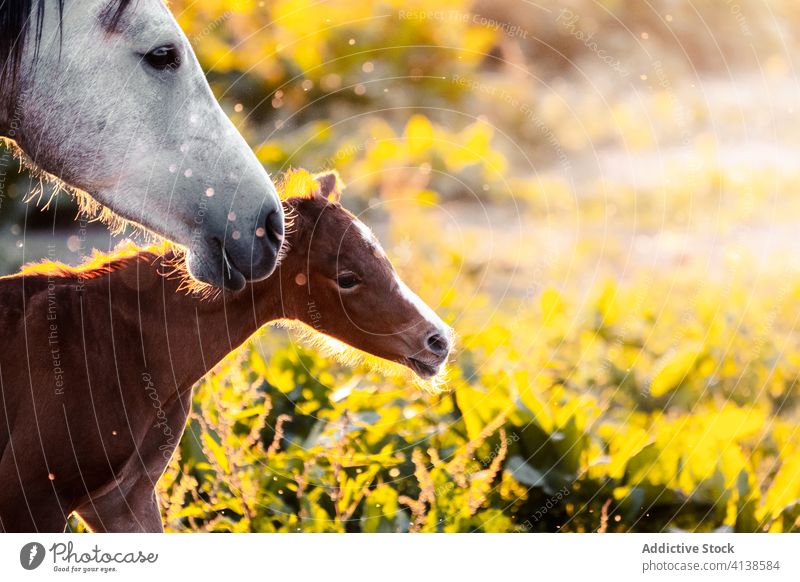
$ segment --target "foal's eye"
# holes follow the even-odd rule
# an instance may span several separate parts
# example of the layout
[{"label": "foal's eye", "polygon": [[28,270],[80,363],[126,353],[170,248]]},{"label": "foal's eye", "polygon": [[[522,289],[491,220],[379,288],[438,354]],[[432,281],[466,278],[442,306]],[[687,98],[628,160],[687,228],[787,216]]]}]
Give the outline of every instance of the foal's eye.
[{"label": "foal's eye", "polygon": [[348,272],[338,275],[336,280],[339,287],[343,289],[351,289],[355,287],[360,283],[360,279],[353,273]]},{"label": "foal's eye", "polygon": [[143,58],[147,64],[157,70],[176,69],[181,65],[181,56],[179,51],[175,45],[165,45],[156,48],[145,54]]}]

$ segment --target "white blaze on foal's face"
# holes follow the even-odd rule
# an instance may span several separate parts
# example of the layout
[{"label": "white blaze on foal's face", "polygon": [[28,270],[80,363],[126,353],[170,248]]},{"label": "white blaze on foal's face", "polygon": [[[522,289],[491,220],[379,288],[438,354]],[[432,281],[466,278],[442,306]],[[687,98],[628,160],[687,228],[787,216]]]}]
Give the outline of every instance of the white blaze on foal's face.
[{"label": "white blaze on foal's face", "polygon": [[[402,281],[398,273],[392,268],[395,283],[401,296],[429,325],[432,329],[436,329],[442,336],[449,337],[452,333],[450,329],[428,305]],[[359,219],[355,219],[354,224],[363,238],[365,244],[370,247],[375,255],[388,261],[388,257],[371,229]]]},{"label": "white blaze on foal's face", "polygon": [[[397,335],[411,344],[411,353],[405,354],[403,362],[414,370],[419,376],[426,378],[434,376],[440,372],[446,361],[450,348],[452,331],[428,305],[402,281],[398,273],[391,265],[385,252],[371,229],[359,219],[354,218],[353,224],[362,240],[362,244],[367,247],[378,261],[388,267],[391,274],[392,292],[386,297],[387,305],[405,304],[400,311],[404,313],[407,327],[398,329]],[[412,338],[404,338],[407,334]]]}]

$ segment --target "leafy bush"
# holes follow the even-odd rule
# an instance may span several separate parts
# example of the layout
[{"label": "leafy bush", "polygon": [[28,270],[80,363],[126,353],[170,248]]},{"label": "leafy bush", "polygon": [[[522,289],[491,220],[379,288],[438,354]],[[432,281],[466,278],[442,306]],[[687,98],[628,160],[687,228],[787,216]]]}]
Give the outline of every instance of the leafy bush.
[{"label": "leafy bush", "polygon": [[[550,288],[523,311],[497,315],[482,329],[462,328],[461,346],[450,376],[452,391],[430,395],[405,379],[381,377],[366,369],[347,370],[285,339],[286,332],[265,331],[254,344],[230,356],[196,391],[193,420],[160,490],[170,530],[254,531],[594,531],[657,531],[669,528],[697,530],[786,531],[797,528],[800,473],[794,390],[800,361],[792,332],[779,325],[777,315],[790,311],[800,292],[800,280],[779,300],[748,308],[741,289],[733,289],[720,305],[721,289],[705,288],[688,311],[680,294],[665,308],[656,288],[604,286],[580,311],[562,294]],[[535,344],[523,339],[533,332]]]},{"label": "leafy bush", "polygon": [[[594,70],[604,89],[561,77],[564,66],[528,44],[516,58],[503,31],[451,14],[479,14],[513,23],[507,4],[448,0],[435,8],[451,12],[447,21],[401,17],[400,10],[430,10],[427,2],[352,3],[346,13],[331,5],[286,0],[264,7],[254,2],[172,3],[231,115],[271,169],[337,167],[349,184],[345,205],[367,211],[403,276],[460,334],[446,392],[428,393],[404,376],[383,376],[366,367],[346,368],[300,345],[286,330],[266,330],[224,362],[196,388],[192,418],[177,455],[159,487],[169,531],[500,531],[794,531],[800,524],[800,447],[796,390],[800,361],[795,313],[800,291],[798,264],[776,252],[766,262],[741,241],[724,238],[743,225],[794,224],[800,212],[788,198],[776,213],[776,193],[796,189],[797,173],[719,163],[712,113],[725,119],[743,115],[739,106],[701,102],[684,92],[681,76],[629,98],[609,70]],[[727,31],[741,26],[724,5],[702,2],[703,21],[672,7],[669,21],[632,5],[572,2],[587,30],[603,30],[609,48],[631,56],[630,68],[652,66],[635,55],[641,41],[615,29],[617,17],[664,47],[673,42],[666,23],[682,38],[695,38],[707,20]],[[579,171],[596,162],[597,148],[617,148],[627,157],[683,142],[693,160],[675,158],[645,181]],[[528,31],[580,62],[579,78],[596,57],[547,20],[527,20]],[[530,72],[551,71],[553,86],[531,82]],[[720,50],[734,60],[740,52],[730,33]],[[679,55],[662,66],[686,75]],[[764,30],[765,21],[748,14],[752,31]],[[713,58],[692,63],[713,68]]]}]

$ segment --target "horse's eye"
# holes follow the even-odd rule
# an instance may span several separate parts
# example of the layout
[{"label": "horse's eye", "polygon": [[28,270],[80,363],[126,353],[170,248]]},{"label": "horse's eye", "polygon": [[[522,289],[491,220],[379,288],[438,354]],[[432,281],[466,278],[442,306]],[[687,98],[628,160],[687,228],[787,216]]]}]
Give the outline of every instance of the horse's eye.
[{"label": "horse's eye", "polygon": [[145,54],[143,58],[147,64],[157,70],[176,69],[181,65],[181,58],[179,50],[173,45],[165,45],[152,50]]},{"label": "horse's eye", "polygon": [[360,279],[353,273],[348,272],[338,275],[336,280],[339,287],[343,289],[351,289],[355,287],[360,283]]}]

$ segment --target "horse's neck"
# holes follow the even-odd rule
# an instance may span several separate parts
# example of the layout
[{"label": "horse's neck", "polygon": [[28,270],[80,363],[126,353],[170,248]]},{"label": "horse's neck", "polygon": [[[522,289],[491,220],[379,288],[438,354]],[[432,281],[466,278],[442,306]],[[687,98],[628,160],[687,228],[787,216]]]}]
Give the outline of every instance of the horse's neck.
[{"label": "horse's neck", "polygon": [[2,69],[3,63],[0,62],[0,137],[5,137],[17,140],[20,129],[21,121],[21,111],[19,98],[20,88],[24,80],[20,74],[15,83],[7,77]]},{"label": "horse's neck", "polygon": [[[0,86],[0,137],[11,139],[19,143],[21,140],[23,128],[23,112],[21,103],[18,98],[19,90],[13,93],[10,87]],[[4,82],[3,84],[9,84]]]},{"label": "horse's neck", "polygon": [[10,137],[10,126],[11,112],[16,108],[9,94],[10,91],[5,87],[6,83],[0,84],[0,137]]}]

